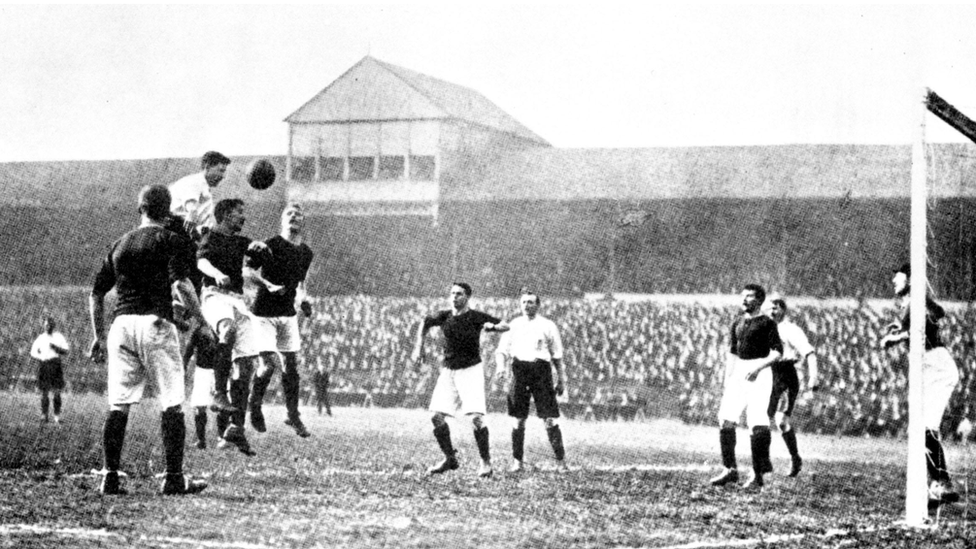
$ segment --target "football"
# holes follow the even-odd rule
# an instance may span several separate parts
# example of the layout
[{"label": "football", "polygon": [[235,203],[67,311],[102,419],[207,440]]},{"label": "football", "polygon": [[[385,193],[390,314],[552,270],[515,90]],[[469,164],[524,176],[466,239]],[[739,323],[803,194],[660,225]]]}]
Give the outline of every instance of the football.
[{"label": "football", "polygon": [[257,190],[264,190],[268,188],[275,182],[276,176],[275,168],[271,162],[264,158],[260,158],[251,162],[247,167],[245,176],[248,183],[251,187]]}]

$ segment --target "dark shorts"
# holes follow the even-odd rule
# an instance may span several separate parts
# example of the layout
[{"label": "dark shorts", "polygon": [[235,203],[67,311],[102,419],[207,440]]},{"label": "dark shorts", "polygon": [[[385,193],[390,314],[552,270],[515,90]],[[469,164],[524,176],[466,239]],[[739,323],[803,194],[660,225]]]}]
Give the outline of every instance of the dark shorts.
[{"label": "dark shorts", "polygon": [[559,418],[560,414],[553,382],[551,363],[544,361],[526,362],[515,360],[512,366],[514,379],[507,399],[508,415],[515,418],[524,419],[528,417],[530,400],[534,399],[538,418]]},{"label": "dark shorts", "polygon": [[38,390],[43,391],[62,390],[65,385],[63,373],[62,363],[60,359],[54,359],[40,362],[38,371],[37,384]]},{"label": "dark shorts", "polygon": [[[773,364],[772,368],[773,380],[773,385],[767,412],[771,418],[777,411],[781,411],[785,416],[790,416],[794,408],[799,389],[799,382],[796,367],[796,361],[781,361]],[[785,393],[785,405],[780,406],[780,402]]]}]

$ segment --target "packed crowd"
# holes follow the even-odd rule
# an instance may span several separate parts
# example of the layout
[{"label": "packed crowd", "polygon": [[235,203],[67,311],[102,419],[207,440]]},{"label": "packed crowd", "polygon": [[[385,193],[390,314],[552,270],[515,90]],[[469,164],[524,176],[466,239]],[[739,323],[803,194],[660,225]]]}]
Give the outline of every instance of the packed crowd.
[{"label": "packed crowd", "polygon": [[[566,349],[569,403],[658,409],[690,422],[712,423],[717,409],[728,346],[728,327],[737,310],[736,306],[576,299],[547,299],[542,311],[560,327]],[[904,429],[907,416],[907,358],[903,349],[883,350],[879,344],[883,326],[895,318],[894,309],[879,312],[867,306],[800,306],[792,309],[792,319],[807,331],[820,359],[822,391],[801,393],[797,419],[813,431],[877,435],[896,434]],[[311,365],[323,360],[332,373],[334,392],[428,395],[436,358],[432,357],[425,366],[410,363],[409,356],[420,317],[445,303],[431,298],[381,298],[351,296],[316,299],[314,319],[304,325],[308,343],[304,360]],[[961,370],[961,381],[947,413],[947,423],[957,422],[969,414],[968,405],[976,388],[973,333],[965,328],[976,322],[976,310],[951,311],[943,331]],[[490,395],[501,396],[503,378],[493,369],[494,336],[485,336],[484,347]],[[509,319],[518,313],[514,299],[482,299],[479,307],[491,314]]]},{"label": "packed crowd", "polygon": [[[568,382],[564,403],[571,404],[645,409],[648,415],[662,413],[694,423],[713,424],[721,393],[729,327],[738,307],[697,303],[552,298],[543,300],[542,312],[559,326],[565,346]],[[883,327],[895,317],[894,308],[878,311],[868,306],[792,306],[791,319],[805,329],[819,357],[822,390],[801,392],[795,417],[803,430],[856,435],[889,435],[904,431],[907,417],[907,359],[903,349],[882,350],[879,343]],[[311,392],[311,372],[321,364],[331,372],[331,392],[345,394],[401,396],[414,405],[423,406],[431,391],[439,358],[432,354],[422,366],[409,359],[421,317],[448,304],[443,298],[393,298],[356,295],[313,298],[314,315],[300,324],[306,342],[301,357],[304,383]],[[75,349],[66,361],[66,377],[72,390],[97,390],[105,374],[84,360],[84,351],[90,339],[84,290],[77,289],[45,295],[26,290],[1,295],[4,330],[0,331],[3,366],[0,378],[6,388],[31,377],[33,370],[26,352],[40,328],[40,315],[51,314]],[[950,309],[942,331],[961,370],[961,380],[945,417],[948,426],[970,416],[970,404],[976,391],[976,342],[972,328],[976,323],[976,308]],[[494,368],[495,335],[485,335],[483,347],[487,367],[489,399],[502,397],[502,377]],[[519,313],[515,300],[475,296],[475,307],[508,320]],[[432,352],[441,346],[427,345]],[[438,337],[438,329],[428,336]]]}]

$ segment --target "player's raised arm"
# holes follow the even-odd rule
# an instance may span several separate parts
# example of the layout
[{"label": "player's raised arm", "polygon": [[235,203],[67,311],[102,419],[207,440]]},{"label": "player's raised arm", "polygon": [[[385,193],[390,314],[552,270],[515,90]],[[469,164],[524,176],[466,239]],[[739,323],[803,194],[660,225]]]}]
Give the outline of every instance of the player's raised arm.
[{"label": "player's raised arm", "polygon": [[424,318],[419,324],[417,331],[415,347],[411,355],[412,360],[417,363],[421,363],[424,358],[424,349],[425,337],[430,328],[427,318]]}]

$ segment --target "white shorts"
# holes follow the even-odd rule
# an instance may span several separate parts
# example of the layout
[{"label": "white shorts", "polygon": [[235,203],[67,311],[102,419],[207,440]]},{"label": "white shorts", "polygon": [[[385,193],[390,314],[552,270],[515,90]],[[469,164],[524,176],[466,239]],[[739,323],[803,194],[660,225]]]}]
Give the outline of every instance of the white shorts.
[{"label": "white shorts", "polygon": [[946,347],[937,347],[925,352],[923,356],[922,385],[923,413],[926,429],[938,431],[946,408],[959,380],[958,367]]},{"label": "white shorts", "polygon": [[276,342],[276,350],[283,353],[294,353],[300,351],[301,347],[301,337],[297,315],[292,316],[272,317],[256,317],[263,327],[261,328],[269,333],[268,337],[273,337]]},{"label": "white shorts", "polygon": [[452,416],[459,413],[463,415],[472,414],[486,414],[485,377],[483,362],[472,366],[457,370],[452,370],[445,367],[440,368],[438,378],[433,392],[429,409],[433,412],[437,412]]},{"label": "white shorts", "polygon": [[149,375],[155,376],[160,405],[164,408],[181,405],[185,398],[185,383],[178,331],[174,324],[155,315],[120,315],[114,319],[107,337],[107,393],[109,406],[139,403],[142,398]]},{"label": "white shorts", "polygon": [[236,335],[232,358],[236,358],[256,356],[263,352],[272,352],[277,351],[275,341],[270,332],[262,327],[258,318],[249,311],[242,295],[222,291],[213,287],[205,287],[201,295],[201,311],[206,321],[216,333],[219,323],[223,320],[230,320],[236,324]]},{"label": "white shorts", "polygon": [[733,357],[732,362],[728,367],[732,369],[725,379],[725,385],[718,415],[719,423],[728,422],[738,424],[744,410],[749,428],[760,426],[769,426],[769,418],[766,413],[772,389],[772,372],[771,367],[767,367],[762,370],[754,381],[749,381],[745,378],[755,365],[755,360],[741,360]]},{"label": "white shorts", "polygon": [[190,399],[190,405],[194,407],[208,407],[212,404],[215,385],[213,370],[196,367],[194,368],[193,383]]}]

